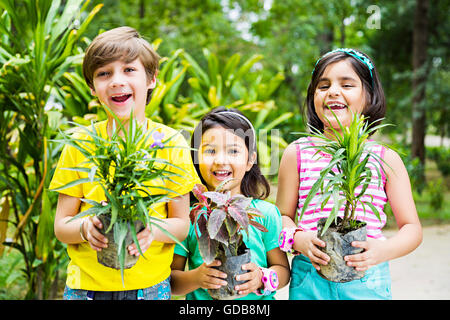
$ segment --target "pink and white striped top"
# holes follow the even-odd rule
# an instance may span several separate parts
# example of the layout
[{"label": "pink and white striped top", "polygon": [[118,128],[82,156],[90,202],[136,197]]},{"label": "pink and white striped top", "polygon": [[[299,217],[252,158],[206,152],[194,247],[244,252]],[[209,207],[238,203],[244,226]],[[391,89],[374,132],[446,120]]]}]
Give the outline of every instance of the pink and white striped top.
[{"label": "pink and white striped top", "polygon": [[[307,146],[315,146],[310,137],[306,138],[301,138],[294,142],[297,149],[297,166],[300,178],[299,189],[299,201],[297,210],[298,218],[300,217],[304,202],[311,188],[320,176],[320,171],[329,164],[331,156],[320,151],[315,157],[317,149],[313,148],[303,149]],[[363,201],[369,201],[377,208],[380,215],[381,222],[367,205],[365,215],[362,206],[358,206],[356,210],[357,214],[357,219],[367,223],[367,236],[376,239],[386,239],[382,233],[382,229],[386,223],[386,215],[384,212],[384,207],[387,201],[385,189],[386,178],[383,170],[379,167],[382,177],[382,185],[378,188],[378,173],[374,166],[378,162],[369,160],[368,167],[371,169],[373,178],[367,189],[365,194],[362,198]],[[303,215],[302,220],[298,222],[298,226],[307,231],[317,230],[317,221],[328,216],[332,209],[333,205],[333,200],[331,196],[326,206],[320,211],[320,205],[316,205],[320,197],[320,193],[317,193],[311,201],[308,208]],[[372,150],[382,158],[384,157],[385,148],[377,143]],[[344,212],[344,207],[338,211],[341,218]],[[355,190],[360,191],[362,187],[359,187]]]}]

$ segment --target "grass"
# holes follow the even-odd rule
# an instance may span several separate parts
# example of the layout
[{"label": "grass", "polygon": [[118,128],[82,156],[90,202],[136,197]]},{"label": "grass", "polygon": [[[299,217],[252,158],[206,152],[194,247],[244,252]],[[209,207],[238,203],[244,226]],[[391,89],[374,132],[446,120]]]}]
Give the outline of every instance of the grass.
[{"label": "grass", "polygon": [[0,300],[12,300],[23,299],[26,293],[26,283],[25,276],[21,270],[24,266],[24,263],[22,259],[22,255],[16,250],[11,250],[11,252],[7,246],[0,260]]}]

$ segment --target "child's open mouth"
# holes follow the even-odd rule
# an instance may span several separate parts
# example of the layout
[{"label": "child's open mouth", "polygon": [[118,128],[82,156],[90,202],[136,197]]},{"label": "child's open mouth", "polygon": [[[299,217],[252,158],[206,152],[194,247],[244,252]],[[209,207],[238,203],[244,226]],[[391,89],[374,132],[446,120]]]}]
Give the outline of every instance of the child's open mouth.
[{"label": "child's open mouth", "polygon": [[346,108],[347,106],[345,104],[335,103],[331,103],[333,104],[325,105],[325,108],[330,108],[332,110],[341,110]]},{"label": "child's open mouth", "polygon": [[231,177],[232,173],[231,171],[221,170],[216,170],[218,171],[213,171],[213,174],[217,179],[222,180]]},{"label": "child's open mouth", "polygon": [[111,101],[112,100],[115,102],[122,103],[128,100],[131,96],[131,94],[122,94],[120,95],[116,95],[111,97]]}]

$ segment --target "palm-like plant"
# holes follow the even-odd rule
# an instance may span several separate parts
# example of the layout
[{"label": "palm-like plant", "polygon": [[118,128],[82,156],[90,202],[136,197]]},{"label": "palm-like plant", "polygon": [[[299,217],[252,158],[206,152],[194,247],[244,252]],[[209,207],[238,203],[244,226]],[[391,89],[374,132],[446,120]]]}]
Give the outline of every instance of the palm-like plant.
[{"label": "palm-like plant", "polygon": [[[101,136],[93,124],[90,128],[74,123],[88,138],[80,139],[61,132],[63,139],[54,141],[70,145],[80,151],[87,160],[78,167],[61,169],[80,172],[81,178],[53,190],[58,191],[83,183],[96,182],[102,187],[107,201],[99,202],[87,199],[80,199],[84,202],[88,203],[91,207],[75,216],[69,221],[91,215],[101,216],[105,215],[109,217],[109,221],[105,226],[104,234],[108,234],[112,229],[114,242],[117,247],[118,266],[121,271],[123,281],[123,272],[126,267],[125,260],[127,253],[126,235],[130,234],[140,253],[144,257],[137,239],[137,231],[133,222],[139,221],[143,224],[158,228],[175,241],[180,243],[173,235],[164,228],[164,220],[152,216],[148,213],[155,204],[168,201],[179,194],[161,185],[152,185],[151,181],[155,179],[167,180],[180,175],[169,168],[175,168],[183,172],[184,170],[163,159],[155,158],[159,148],[176,148],[176,146],[165,146],[173,137],[163,140],[162,133],[155,130],[148,132],[142,127],[138,125],[135,119],[130,120],[128,131],[107,106],[104,107],[115,117],[112,135],[110,139]],[[152,136],[154,141],[151,145],[149,140]]]},{"label": "palm-like plant", "polygon": [[[304,148],[313,148],[325,153],[331,155],[331,159],[328,165],[321,170],[319,179],[313,185],[304,203],[300,219],[306,210],[313,197],[320,191],[321,195],[317,205],[321,205],[322,210],[329,200],[333,198],[333,208],[322,229],[323,235],[334,220],[339,231],[350,230],[358,226],[355,214],[357,206],[361,205],[364,211],[369,207],[380,220],[380,216],[376,207],[369,201],[362,200],[369,185],[374,177],[371,170],[367,165],[372,162],[378,174],[378,188],[382,184],[380,168],[384,171],[383,165],[384,161],[379,155],[370,150],[377,143],[368,139],[373,132],[389,124],[377,124],[381,119],[369,126],[364,115],[353,114],[351,124],[345,128],[330,108],[340,127],[340,133],[329,125],[330,129],[326,134],[311,126],[312,133],[307,135],[319,141],[313,146],[308,146]],[[345,205],[343,217],[339,224],[337,219],[339,211]],[[361,190],[357,191],[360,186]],[[333,171],[335,167],[337,171]]]},{"label": "palm-like plant", "polygon": [[258,141],[258,152],[261,169],[272,175],[270,164],[277,152],[271,148],[286,148],[288,144],[282,137],[270,131],[292,117],[294,113],[288,112],[279,114],[275,101],[270,99],[284,80],[283,73],[278,73],[267,80],[260,76],[250,80],[248,76],[251,72],[252,68],[264,58],[259,54],[253,55],[243,62],[239,53],[234,54],[222,63],[218,59],[217,55],[204,48],[203,53],[206,61],[207,68],[201,68],[201,64],[185,51],[182,55],[184,64],[188,67],[187,71],[190,76],[187,80],[193,92],[191,96],[193,101],[197,106],[192,113],[195,118],[203,116],[213,108],[220,106],[237,109],[248,115],[260,137]]},{"label": "palm-like plant", "polygon": [[[47,110],[46,106],[58,80],[74,63],[82,58],[81,51],[77,49],[77,45],[93,18],[103,5],[98,5],[88,13],[89,1],[77,0],[62,1],[10,0],[0,0],[0,148],[2,152],[0,159],[0,197],[4,198],[3,211],[6,217],[0,223],[16,228],[11,242],[0,243],[0,248],[5,244],[20,251],[23,256],[28,287],[26,298],[45,298],[52,297],[51,282],[57,281],[59,264],[64,261],[65,254],[60,242],[55,239],[53,231],[54,206],[57,198],[47,192],[46,188],[51,177],[51,170],[57,159],[57,153],[47,141],[55,134],[52,123],[53,114]],[[0,227],[0,239],[4,239],[5,234]],[[5,211],[6,206],[11,212]]]}]

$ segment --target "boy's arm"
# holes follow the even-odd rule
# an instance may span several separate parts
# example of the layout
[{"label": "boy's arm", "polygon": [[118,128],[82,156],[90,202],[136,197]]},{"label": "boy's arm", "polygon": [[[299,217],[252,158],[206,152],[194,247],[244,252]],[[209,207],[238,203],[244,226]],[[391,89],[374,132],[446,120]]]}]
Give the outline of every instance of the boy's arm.
[{"label": "boy's arm", "polygon": [[[181,196],[175,198],[167,204],[168,208],[168,218],[163,220],[164,222],[160,224],[160,225],[174,236],[180,241],[182,241],[187,237],[189,230],[189,192]],[[166,243],[174,243],[174,240],[161,231],[159,228],[153,228],[154,238],[153,240]]]},{"label": "boy's arm", "polygon": [[58,202],[55,217],[54,226],[55,236],[62,242],[68,244],[75,244],[84,242],[81,236],[81,232],[94,250],[100,250],[106,246],[107,240],[97,229],[97,228],[101,229],[102,225],[99,219],[95,217],[76,219],[69,222],[79,211],[81,202],[79,198],[60,193],[58,198]]},{"label": "boy's arm", "polygon": [[80,233],[80,220],[76,220],[69,222],[68,221],[79,212],[81,202],[79,198],[60,193],[58,199],[57,207],[55,216],[54,227],[55,236],[62,242],[68,244],[74,244],[83,242]]}]

